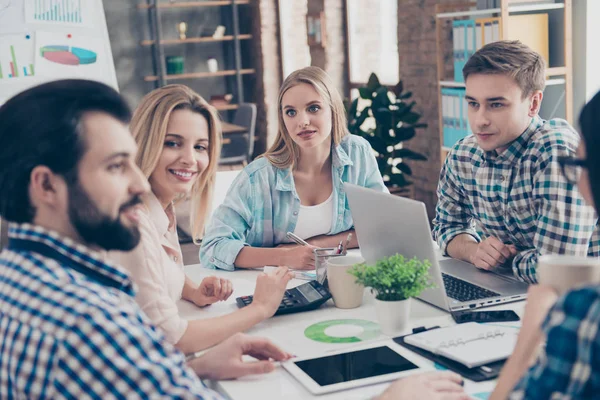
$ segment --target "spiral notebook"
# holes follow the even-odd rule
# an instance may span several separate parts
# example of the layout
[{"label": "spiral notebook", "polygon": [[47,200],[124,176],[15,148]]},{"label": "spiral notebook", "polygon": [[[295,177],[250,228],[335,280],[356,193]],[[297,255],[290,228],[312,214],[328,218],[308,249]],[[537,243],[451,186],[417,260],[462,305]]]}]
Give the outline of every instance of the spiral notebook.
[{"label": "spiral notebook", "polygon": [[435,354],[440,355],[464,365],[468,368],[472,368],[502,360],[507,359],[513,351],[516,344],[518,333],[516,328],[481,324],[474,322],[470,322],[449,327],[431,330],[424,332],[407,336],[403,339],[406,343],[423,349]]}]

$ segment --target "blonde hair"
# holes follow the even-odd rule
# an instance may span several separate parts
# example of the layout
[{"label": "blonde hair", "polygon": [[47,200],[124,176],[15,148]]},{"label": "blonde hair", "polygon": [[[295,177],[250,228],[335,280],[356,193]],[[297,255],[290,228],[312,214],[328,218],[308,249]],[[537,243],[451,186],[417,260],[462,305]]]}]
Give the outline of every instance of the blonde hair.
[{"label": "blonde hair", "polygon": [[295,71],[286,78],[281,87],[278,98],[278,120],[279,126],[277,135],[273,144],[263,155],[268,159],[271,164],[280,169],[293,168],[299,157],[299,148],[291,138],[289,133],[286,128],[283,117],[282,100],[285,93],[291,88],[300,84],[305,83],[311,85],[319,94],[323,101],[330,105],[332,116],[332,146],[338,145],[345,136],[349,134],[347,128],[347,122],[344,105],[341,97],[327,73],[319,67],[310,66]]},{"label": "blonde hair", "polygon": [[190,224],[194,241],[201,239],[212,201],[216,174],[222,143],[221,123],[216,109],[189,87],[182,85],[167,85],[148,93],[142,100],[133,115],[130,127],[138,147],[136,163],[148,179],[157,166],[162,152],[167,131],[167,126],[172,113],[177,110],[188,110],[198,113],[206,119],[209,129],[209,163],[206,169],[202,171],[191,191],[191,203]]}]

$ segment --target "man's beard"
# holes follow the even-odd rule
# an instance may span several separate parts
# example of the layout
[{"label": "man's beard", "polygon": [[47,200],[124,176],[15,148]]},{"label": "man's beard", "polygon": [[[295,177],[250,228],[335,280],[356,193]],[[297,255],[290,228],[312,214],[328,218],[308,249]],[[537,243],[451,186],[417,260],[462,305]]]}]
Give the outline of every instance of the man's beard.
[{"label": "man's beard", "polygon": [[95,245],[106,250],[112,250],[129,251],[136,247],[140,240],[140,232],[138,226],[127,227],[120,220],[120,216],[123,211],[143,202],[138,194],[120,207],[118,216],[114,219],[100,211],[96,205],[89,197],[83,188],[77,182],[69,187],[69,214],[70,220],[80,237],[89,245]]}]

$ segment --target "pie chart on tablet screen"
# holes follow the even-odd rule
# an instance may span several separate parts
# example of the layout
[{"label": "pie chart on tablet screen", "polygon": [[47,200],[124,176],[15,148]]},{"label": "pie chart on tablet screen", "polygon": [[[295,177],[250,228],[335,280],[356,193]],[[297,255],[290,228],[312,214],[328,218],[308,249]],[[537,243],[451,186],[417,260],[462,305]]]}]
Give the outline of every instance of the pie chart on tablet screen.
[{"label": "pie chart on tablet screen", "polygon": [[93,51],[77,47],[63,46],[43,46],[40,50],[42,57],[51,62],[66,65],[83,65],[96,63],[97,58],[97,54]]}]

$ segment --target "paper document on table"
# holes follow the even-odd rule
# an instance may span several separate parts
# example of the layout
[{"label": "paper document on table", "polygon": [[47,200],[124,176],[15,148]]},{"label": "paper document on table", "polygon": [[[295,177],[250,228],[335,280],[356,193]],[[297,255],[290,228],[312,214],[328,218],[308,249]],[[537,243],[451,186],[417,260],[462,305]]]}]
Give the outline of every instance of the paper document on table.
[{"label": "paper document on table", "polygon": [[458,362],[468,367],[472,368],[508,358],[514,349],[519,331],[511,327],[487,325],[472,322],[444,328],[435,329],[405,337],[406,343],[445,357]]}]

